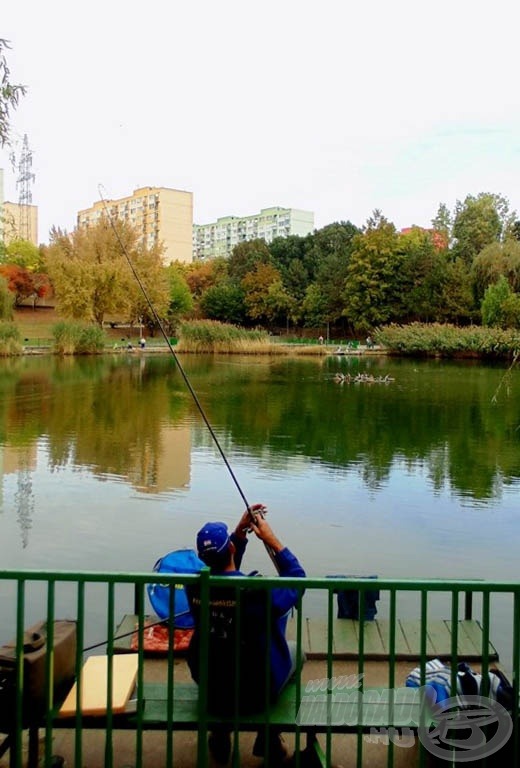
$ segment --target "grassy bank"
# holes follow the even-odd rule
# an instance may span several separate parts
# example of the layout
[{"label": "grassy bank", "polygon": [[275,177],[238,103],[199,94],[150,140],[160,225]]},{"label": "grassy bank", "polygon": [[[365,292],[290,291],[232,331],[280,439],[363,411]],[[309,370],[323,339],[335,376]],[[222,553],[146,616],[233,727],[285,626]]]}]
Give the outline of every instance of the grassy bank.
[{"label": "grassy bank", "polygon": [[[53,308],[39,307],[34,309],[26,307],[15,310],[14,321],[19,329],[23,344],[31,347],[54,346],[54,329],[63,319],[57,314]],[[108,346],[113,348],[114,344],[125,346],[130,341],[134,346],[138,346],[140,336],[138,327],[119,326],[114,328],[107,326],[103,329],[107,339]],[[164,344],[162,336],[151,340],[147,337],[147,343]]]},{"label": "grassy bank", "polygon": [[[298,344],[280,343],[280,339],[275,340],[265,331],[249,330],[211,321],[195,321],[183,323],[176,350],[180,352],[199,353],[292,355],[323,355],[327,353],[325,346],[300,340]],[[63,321],[52,308],[21,308],[15,311],[14,323],[18,329],[23,346],[36,350],[58,351],[65,354],[72,354],[79,352],[77,335],[73,333],[72,324]],[[135,348],[139,347],[139,328],[118,324],[115,328],[108,325],[104,328],[106,351],[126,349],[130,341]],[[167,348],[162,335],[159,331],[153,339],[145,332],[147,349]],[[59,326],[62,330],[56,339],[56,330]],[[95,351],[99,350],[96,336]]]},{"label": "grassy bank", "polygon": [[[389,354],[412,356],[465,357],[507,359],[513,358],[520,350],[520,330],[487,328],[477,326],[461,327],[450,325],[413,323],[408,325],[391,325],[377,329],[373,335],[373,340]],[[176,349],[180,352],[197,353],[251,354],[322,356],[331,353],[331,347],[337,348],[337,343],[329,345],[314,343],[307,343],[303,340],[273,338],[266,331],[250,330],[212,321],[195,321],[182,324]],[[19,332],[19,337],[23,346],[54,348],[55,339],[54,330],[60,319],[52,308],[24,308],[15,310],[14,322]],[[136,327],[120,326],[105,329],[107,349],[111,350],[116,346],[124,349],[130,340],[134,346],[138,346],[140,330]],[[147,348],[165,346],[161,334],[152,339],[147,336]]]}]

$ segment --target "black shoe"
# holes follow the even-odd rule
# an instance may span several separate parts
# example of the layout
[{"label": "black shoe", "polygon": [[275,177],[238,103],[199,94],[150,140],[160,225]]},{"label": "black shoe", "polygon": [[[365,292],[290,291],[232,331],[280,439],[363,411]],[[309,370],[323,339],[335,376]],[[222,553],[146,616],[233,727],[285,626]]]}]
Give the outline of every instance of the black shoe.
[{"label": "black shoe", "polygon": [[208,748],[215,761],[220,765],[226,765],[230,759],[231,749],[231,738],[230,733],[217,731],[209,734],[208,741]]},{"label": "black shoe", "polygon": [[269,734],[268,750],[265,741],[265,732],[262,728],[258,733],[253,746],[253,756],[262,757],[268,756],[269,765],[275,766],[281,764],[287,756],[288,752],[283,739],[280,733],[273,733]]}]

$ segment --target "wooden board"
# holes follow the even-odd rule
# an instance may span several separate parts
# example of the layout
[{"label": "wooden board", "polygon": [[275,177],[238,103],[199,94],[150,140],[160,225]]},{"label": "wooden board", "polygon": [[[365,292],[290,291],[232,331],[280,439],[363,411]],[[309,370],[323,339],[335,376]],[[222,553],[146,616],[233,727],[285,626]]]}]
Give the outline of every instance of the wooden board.
[{"label": "wooden board", "polygon": [[[108,656],[91,656],[86,661],[81,672],[81,711],[83,715],[105,715],[107,711],[107,700]],[[135,686],[138,662],[138,654],[125,654],[112,657],[113,670],[112,687],[112,710],[114,714],[125,712],[126,707]],[[76,714],[77,683],[72,688],[59,711],[59,717],[69,717]]]},{"label": "wooden board", "polygon": [[[360,622],[349,619],[333,619],[333,634],[332,657],[336,659],[357,659],[359,655],[359,644]],[[419,659],[421,654],[421,631],[420,620],[402,620],[396,621],[395,644],[395,660]],[[383,660],[389,658],[390,633],[389,621],[384,619],[364,622],[364,658],[368,660]],[[328,640],[327,623],[323,620],[305,617],[302,622],[302,645],[308,659],[327,659]],[[457,643],[457,655],[462,661],[479,661],[483,658],[482,639],[482,628],[478,621],[460,620],[458,624]],[[450,659],[452,652],[451,643],[452,637],[450,620],[433,620],[428,623],[426,637],[426,657],[431,658]],[[289,639],[296,639],[296,620],[289,620],[287,635]],[[488,658],[491,662],[498,660],[498,653],[490,641],[488,648]]]}]

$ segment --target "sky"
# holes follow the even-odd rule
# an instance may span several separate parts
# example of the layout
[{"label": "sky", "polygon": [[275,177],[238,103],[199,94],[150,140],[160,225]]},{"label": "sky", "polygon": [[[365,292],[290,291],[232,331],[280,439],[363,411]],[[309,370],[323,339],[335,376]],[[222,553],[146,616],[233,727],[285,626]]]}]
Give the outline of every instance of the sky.
[{"label": "sky", "polygon": [[[412,225],[429,226],[441,202],[452,211],[457,200],[486,191],[504,195],[514,210],[520,211],[520,90],[518,86],[518,34],[520,10],[519,0],[370,0],[184,0],[92,0],[88,3],[59,0],[26,0],[4,4],[0,18],[0,37],[9,40],[12,50],[7,52],[12,82],[25,84],[29,90],[11,119],[15,155],[26,133],[33,156],[33,203],[39,207],[39,241],[47,242],[51,226],[74,229],[77,213],[101,198],[123,198],[139,186],[164,186],[193,192],[195,223],[204,224],[226,215],[246,216],[273,205],[314,211],[316,229],[338,220],[362,226],[376,207],[399,228]],[[5,199],[17,201],[16,173],[12,170],[8,151],[0,150]]]}]

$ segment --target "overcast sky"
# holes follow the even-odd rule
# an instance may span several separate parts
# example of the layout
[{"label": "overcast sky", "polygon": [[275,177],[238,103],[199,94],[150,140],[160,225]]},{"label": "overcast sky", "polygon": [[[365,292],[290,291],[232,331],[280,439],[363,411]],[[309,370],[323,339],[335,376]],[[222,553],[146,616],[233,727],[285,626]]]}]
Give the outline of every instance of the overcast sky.
[{"label": "overcast sky", "polygon": [[[316,228],[343,219],[361,226],[376,207],[400,228],[413,224],[428,226],[442,201],[452,209],[457,199],[484,191],[505,194],[514,209],[520,210],[520,96],[518,54],[519,0],[392,0],[261,0],[140,0],[91,0],[87,3],[70,0],[24,0],[2,4],[0,37],[10,39],[13,50],[8,53],[12,81],[27,84],[28,92],[13,117],[14,139],[27,134],[33,153],[33,201],[39,208],[39,240],[46,243],[51,225],[73,229],[77,212],[99,199],[98,185],[102,184],[109,198],[123,197],[139,186],[165,186],[194,192],[194,222],[206,223],[224,215],[248,215],[272,204],[314,211]],[[8,152],[0,151],[0,167],[4,168],[6,199],[18,200]]]}]

